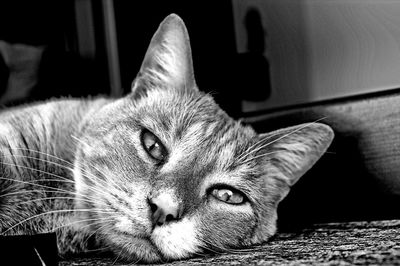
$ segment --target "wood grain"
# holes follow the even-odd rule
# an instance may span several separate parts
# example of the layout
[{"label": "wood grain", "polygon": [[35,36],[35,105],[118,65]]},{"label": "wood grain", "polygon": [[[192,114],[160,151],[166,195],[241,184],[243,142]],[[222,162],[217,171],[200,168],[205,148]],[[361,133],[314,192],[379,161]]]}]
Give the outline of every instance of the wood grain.
[{"label": "wood grain", "polygon": [[[162,265],[274,265],[278,264],[293,265],[354,265],[379,264],[392,265],[400,261],[400,220],[390,220],[386,221],[318,224],[297,232],[285,233],[280,234],[272,241],[249,251],[230,254],[209,255],[204,257],[167,263]],[[110,265],[115,261],[109,258],[83,258],[78,260],[61,262],[59,266]],[[126,264],[116,263],[113,265],[130,265]]]}]

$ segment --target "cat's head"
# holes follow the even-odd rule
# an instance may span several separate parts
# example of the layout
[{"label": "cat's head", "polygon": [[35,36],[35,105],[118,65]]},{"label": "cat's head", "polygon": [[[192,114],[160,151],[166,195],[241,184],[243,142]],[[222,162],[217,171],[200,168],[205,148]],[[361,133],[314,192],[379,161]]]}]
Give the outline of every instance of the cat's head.
[{"label": "cat's head", "polygon": [[78,208],[89,209],[85,214],[88,223],[106,245],[116,252],[116,256],[130,260],[156,261],[183,258],[209,250],[223,250],[264,242],[276,232],[277,204],[286,196],[292,186],[325,152],[333,137],[333,132],[328,126],[317,123],[304,124],[264,134],[258,134],[251,128],[231,119],[214,101],[211,96],[199,91],[195,83],[188,35],[182,19],[175,15],[170,15],[161,24],[150,44],[139,73],[132,86],[132,94],[107,105],[90,117],[82,132],[75,170]]}]

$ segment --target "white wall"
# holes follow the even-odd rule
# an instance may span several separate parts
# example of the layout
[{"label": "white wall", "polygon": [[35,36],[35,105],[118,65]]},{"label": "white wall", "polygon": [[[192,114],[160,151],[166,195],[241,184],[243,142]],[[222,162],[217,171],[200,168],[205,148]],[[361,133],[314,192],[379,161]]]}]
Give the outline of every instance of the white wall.
[{"label": "white wall", "polygon": [[329,99],[378,91],[400,87],[400,0],[381,0],[377,1],[367,0],[233,0],[235,23],[238,53],[246,52],[247,35],[243,22],[245,14],[250,7],[255,7],[261,12],[267,47],[264,54],[269,59],[272,90],[271,96],[268,100],[260,102],[243,102],[242,107],[244,111],[252,111]]}]

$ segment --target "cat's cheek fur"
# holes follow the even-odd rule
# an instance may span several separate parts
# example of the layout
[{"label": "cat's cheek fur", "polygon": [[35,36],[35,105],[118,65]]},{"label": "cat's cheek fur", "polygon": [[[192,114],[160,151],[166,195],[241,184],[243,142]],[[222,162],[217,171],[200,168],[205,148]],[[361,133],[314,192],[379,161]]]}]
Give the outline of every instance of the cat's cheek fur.
[{"label": "cat's cheek fur", "polygon": [[165,258],[170,259],[178,259],[187,257],[192,254],[200,251],[200,246],[201,244],[200,239],[202,239],[199,229],[199,218],[195,216],[193,217],[188,217],[176,222],[174,222],[164,226],[156,227],[153,232],[151,238],[153,242],[161,252]]},{"label": "cat's cheek fur", "polygon": [[254,230],[253,236],[250,240],[250,244],[259,244],[267,241],[276,233],[277,229],[277,218],[278,220],[277,210],[278,206],[282,199],[286,197],[290,190],[290,188],[286,181],[286,177],[276,169],[272,167],[270,167],[267,175],[261,178],[262,182],[263,183],[258,186],[263,187],[263,196],[259,198],[263,200],[263,204],[257,204],[257,208],[256,212],[258,217],[258,222],[257,226]]},{"label": "cat's cheek fur", "polygon": [[249,203],[242,205],[232,205],[220,202],[216,199],[211,199],[207,208],[202,211],[201,230],[203,237],[202,241],[203,241],[208,250],[219,252],[220,251],[224,251],[228,248],[235,247],[239,247],[248,245],[248,238],[252,235],[257,223],[257,221],[252,208]]}]

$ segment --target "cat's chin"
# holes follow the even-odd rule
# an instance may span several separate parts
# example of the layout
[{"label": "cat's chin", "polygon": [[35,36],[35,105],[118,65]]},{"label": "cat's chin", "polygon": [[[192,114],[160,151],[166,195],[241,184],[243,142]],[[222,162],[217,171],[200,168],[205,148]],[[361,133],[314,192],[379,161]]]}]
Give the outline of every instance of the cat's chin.
[{"label": "cat's chin", "polygon": [[164,257],[168,259],[173,260],[181,259],[189,257],[193,254],[197,253],[201,250],[199,249],[200,243],[198,239],[199,235],[196,229],[196,219],[192,219],[184,218],[178,222],[174,222],[164,226],[154,228],[151,237],[153,243],[160,250]]},{"label": "cat's chin", "polygon": [[105,241],[112,245],[113,252],[119,258],[131,262],[136,262],[138,261],[150,263],[159,262],[163,262],[187,258],[194,254],[201,252],[199,248],[200,244],[198,238],[199,236],[195,229],[196,226],[193,220],[185,218],[178,222],[174,222],[163,226],[156,226],[150,234],[131,234],[125,231],[113,235],[109,232],[103,235],[109,239]]},{"label": "cat's chin", "polygon": [[131,237],[127,236],[123,237],[119,236],[119,240],[113,241],[112,249],[115,255],[120,260],[126,261],[131,263],[132,262],[145,262],[149,263],[162,262],[166,260],[161,254],[158,248],[152,243],[150,239],[145,238]]}]

